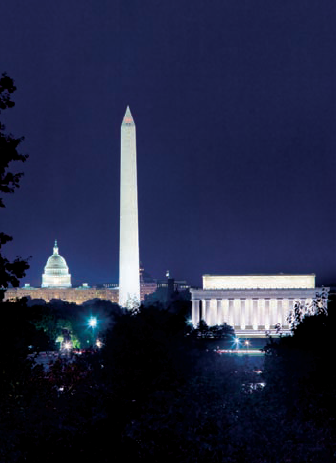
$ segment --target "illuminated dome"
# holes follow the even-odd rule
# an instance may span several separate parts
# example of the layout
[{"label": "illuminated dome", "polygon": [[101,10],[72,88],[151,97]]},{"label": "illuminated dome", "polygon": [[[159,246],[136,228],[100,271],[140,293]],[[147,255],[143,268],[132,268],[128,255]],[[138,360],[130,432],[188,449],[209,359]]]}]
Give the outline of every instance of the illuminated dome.
[{"label": "illuminated dome", "polygon": [[55,244],[53,250],[53,254],[49,257],[42,276],[42,287],[53,288],[71,288],[71,276],[69,273],[69,269],[64,258],[58,254],[57,242],[55,239]]}]

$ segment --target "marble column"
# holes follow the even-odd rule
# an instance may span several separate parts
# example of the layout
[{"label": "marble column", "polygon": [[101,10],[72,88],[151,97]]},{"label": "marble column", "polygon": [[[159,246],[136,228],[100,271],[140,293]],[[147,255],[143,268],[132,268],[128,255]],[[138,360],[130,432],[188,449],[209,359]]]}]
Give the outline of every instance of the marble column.
[{"label": "marble column", "polygon": [[234,301],[233,299],[229,299],[228,301],[229,305],[229,325],[233,326],[234,327],[235,320],[234,313]]},{"label": "marble column", "polygon": [[240,299],[240,328],[243,330],[245,330],[246,324],[246,300],[244,299]]},{"label": "marble column", "polygon": [[201,304],[201,321],[202,319],[205,323],[207,319],[206,318],[206,300],[204,299],[202,299]]},{"label": "marble column", "polygon": [[264,317],[265,323],[265,330],[269,330],[270,328],[270,299],[265,299],[265,319]]},{"label": "marble column", "polygon": [[278,323],[282,325],[282,321],[283,305],[283,299],[277,299],[277,319],[276,323]]},{"label": "marble column", "polygon": [[234,299],[234,326],[240,326],[241,322],[241,300],[239,299]]},{"label": "marble column", "polygon": [[271,300],[270,298],[270,328],[274,328],[274,326],[277,322],[277,300],[272,298]]},{"label": "marble column", "polygon": [[198,300],[192,300],[192,324],[194,328],[197,326],[200,320],[200,301]]},{"label": "marble column", "polygon": [[292,314],[294,308],[294,304],[295,302],[294,298],[289,298],[289,310],[288,314]]},{"label": "marble column", "polygon": [[223,317],[224,323],[229,324],[229,301],[228,299],[224,299],[223,301],[222,299],[223,313]]},{"label": "marble column", "polygon": [[259,322],[258,321],[258,313],[259,309],[258,305],[258,301],[257,299],[253,299],[252,302],[252,312],[251,323],[254,330],[257,330]]},{"label": "marble column", "polygon": [[205,302],[205,320],[208,326],[211,326],[211,319],[210,304],[210,300],[206,299]]},{"label": "marble column", "polygon": [[258,324],[260,328],[260,329],[264,329],[265,325],[265,299],[259,299],[258,302]]},{"label": "marble column", "polygon": [[217,305],[217,322],[220,326],[221,325],[224,323],[224,313],[223,300],[219,299],[216,301]]},{"label": "marble column", "polygon": [[211,299],[209,302],[209,326],[212,326],[217,325],[217,302],[215,299]]},{"label": "marble column", "polygon": [[289,308],[289,299],[284,299],[283,302],[283,311],[282,326],[288,326],[288,322]]}]

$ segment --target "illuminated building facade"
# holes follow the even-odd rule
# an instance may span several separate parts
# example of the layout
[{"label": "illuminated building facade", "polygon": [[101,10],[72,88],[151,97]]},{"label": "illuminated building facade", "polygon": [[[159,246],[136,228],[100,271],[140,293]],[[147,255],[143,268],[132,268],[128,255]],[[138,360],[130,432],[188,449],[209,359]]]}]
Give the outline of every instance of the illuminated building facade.
[{"label": "illuminated building facade", "polygon": [[146,274],[143,267],[141,263],[140,264],[140,297],[141,301],[144,301],[146,296],[151,294],[155,292],[156,291],[158,286],[156,282],[149,276],[151,275]]},{"label": "illuminated building facade", "polygon": [[[23,288],[11,288],[6,290],[4,299],[10,301],[14,301],[18,298],[26,297],[32,299],[39,299],[48,302],[52,300],[60,300],[72,303],[80,304],[95,299],[107,300],[115,303],[119,303],[119,290],[117,284],[106,284],[101,287],[90,287],[87,283],[83,283],[81,287],[71,288],[47,287],[33,287],[26,283]],[[158,285],[151,278],[150,281],[145,281],[141,274],[140,293],[141,301],[144,301],[146,296],[156,291]]]},{"label": "illuminated building facade", "polygon": [[128,106],[121,127],[121,160],[120,183],[120,239],[119,272],[119,305],[123,307],[133,307],[139,305],[140,301],[139,248],[137,183],[136,134],[135,124]]},{"label": "illuminated building facade", "polygon": [[[101,287],[91,287],[86,283],[79,287],[71,288],[71,276],[69,273],[69,269],[64,258],[58,254],[57,241],[55,243],[52,256],[49,257],[42,276],[42,287],[33,287],[28,284],[21,288],[11,288],[6,290],[4,300],[13,301],[25,297],[35,300],[39,299],[48,302],[52,300],[60,300],[78,304],[95,299],[107,300],[115,303],[119,303],[119,289],[117,285],[111,284],[106,284]],[[144,271],[141,267],[140,272],[141,285],[140,283],[140,298],[142,302],[146,296],[156,291],[158,285],[149,277],[144,277]]]},{"label": "illuminated building facade", "polygon": [[322,288],[315,288],[315,275],[288,275],[281,274],[277,275],[249,275],[231,276],[203,275],[203,289],[191,289],[192,301],[192,322],[195,327],[202,319],[210,326],[226,323],[234,327],[236,334],[242,336],[256,336],[265,335],[265,331],[271,334],[276,334],[276,325],[281,326],[283,332],[289,332],[288,316],[295,302],[310,304]]},{"label": "illuminated building facade", "polygon": [[58,254],[58,249],[57,242],[56,239],[53,250],[53,254],[49,257],[42,276],[42,288],[71,288],[71,276],[69,273],[69,269],[64,258]]},{"label": "illuminated building facade", "polygon": [[84,302],[95,299],[108,300],[112,302],[118,303],[118,289],[101,288],[101,289],[87,287],[84,285],[78,288],[35,288],[27,284],[22,288],[14,288],[6,290],[5,295],[5,300],[13,301],[17,298],[27,297],[33,299],[39,299],[48,302],[52,300],[60,300],[72,303],[81,304]]},{"label": "illuminated building facade", "polygon": [[[119,304],[119,292],[118,287],[106,288],[87,287],[84,283],[83,286],[76,288],[60,289],[62,288],[35,288],[27,284],[21,288],[11,288],[6,290],[4,300],[14,301],[18,298],[27,297],[33,299],[40,299],[48,302],[54,299],[81,304],[84,302],[95,299],[107,300]],[[156,291],[158,285],[154,282],[150,283],[143,282],[140,286],[141,301],[145,300],[145,296],[151,294]]]}]

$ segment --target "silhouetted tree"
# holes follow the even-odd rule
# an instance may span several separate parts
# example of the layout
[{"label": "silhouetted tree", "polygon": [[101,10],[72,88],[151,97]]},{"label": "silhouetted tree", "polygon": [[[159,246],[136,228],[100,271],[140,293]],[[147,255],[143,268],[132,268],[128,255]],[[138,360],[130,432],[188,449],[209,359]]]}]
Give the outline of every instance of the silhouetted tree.
[{"label": "silhouetted tree", "polygon": [[46,350],[50,348],[49,338],[42,329],[37,329],[30,319],[25,299],[21,299],[14,303],[10,302],[2,302],[1,307],[0,342],[0,365],[1,399],[5,402],[22,392],[29,377],[31,363],[28,359],[28,354],[34,352],[41,350]]},{"label": "silhouetted tree", "polygon": [[[334,423],[333,405],[336,395],[336,373],[330,361],[335,352],[334,334],[336,319],[335,306],[335,300],[332,296],[326,312],[323,300],[313,310],[317,312],[315,315],[307,313],[305,317],[297,316],[302,319],[296,321],[292,336],[283,336],[278,340],[271,339],[265,349],[266,354],[264,375],[266,384],[264,392],[268,406],[273,412],[266,412],[271,421],[277,416],[278,423],[286,423],[286,436],[282,451],[295,457],[292,461],[334,461],[336,448],[336,427]],[[277,432],[281,431],[279,425]]]},{"label": "silhouetted tree", "polygon": [[316,292],[315,297],[311,301],[303,303],[300,301],[294,301],[293,307],[290,312],[288,318],[288,322],[291,328],[292,333],[302,321],[307,317],[312,315],[327,314],[328,300],[328,291],[323,286],[322,289]]},{"label": "silhouetted tree", "polygon": [[208,326],[204,320],[200,320],[195,329],[191,333],[193,337],[205,339],[225,340],[230,339],[234,337],[234,331],[233,327],[225,323],[220,325]]},{"label": "silhouetted tree", "polygon": [[[25,162],[28,156],[18,152],[18,147],[24,137],[16,138],[11,134],[5,132],[5,125],[0,121],[0,192],[3,194],[12,193],[19,187],[19,183],[22,173],[14,173],[8,170],[10,163],[16,161]],[[12,240],[12,237],[0,231],[0,302],[3,298],[4,294],[3,288],[7,288],[10,284],[16,288],[19,284],[19,279],[25,276],[25,272],[29,267],[27,260],[23,260],[17,257],[12,263],[2,255],[2,248],[7,242]],[[15,103],[11,100],[11,95],[16,89],[13,79],[3,73],[0,79],[0,114],[5,110],[13,107]],[[2,197],[0,197],[0,207],[6,207]]]}]

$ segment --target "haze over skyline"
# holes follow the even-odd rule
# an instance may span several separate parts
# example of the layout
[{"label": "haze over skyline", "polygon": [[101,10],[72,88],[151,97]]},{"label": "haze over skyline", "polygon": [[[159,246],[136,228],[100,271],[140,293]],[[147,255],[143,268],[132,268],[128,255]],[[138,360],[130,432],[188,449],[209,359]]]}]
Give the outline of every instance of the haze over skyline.
[{"label": "haze over skyline", "polygon": [[202,274],[289,273],[316,273],[318,285],[336,282],[335,94],[335,1],[301,0],[279,2],[238,0],[193,1],[179,0],[164,2],[145,0],[116,1],[66,0],[33,3],[14,0],[1,10],[0,25],[1,59],[0,73],[5,72],[14,79],[17,89],[13,96],[16,106],[1,115],[7,131],[24,138],[20,152],[29,154],[28,162],[10,167],[24,173],[20,189],[5,198],[1,230],[13,236],[13,242],[3,248],[8,258],[32,256],[25,281],[38,286],[47,260],[57,238],[60,254],[66,258],[74,284],[118,281],[119,249],[120,128],[125,109],[129,104],[137,129],[140,258],[146,271],[156,278],[164,278],[167,268],[173,277],[200,286]]}]

